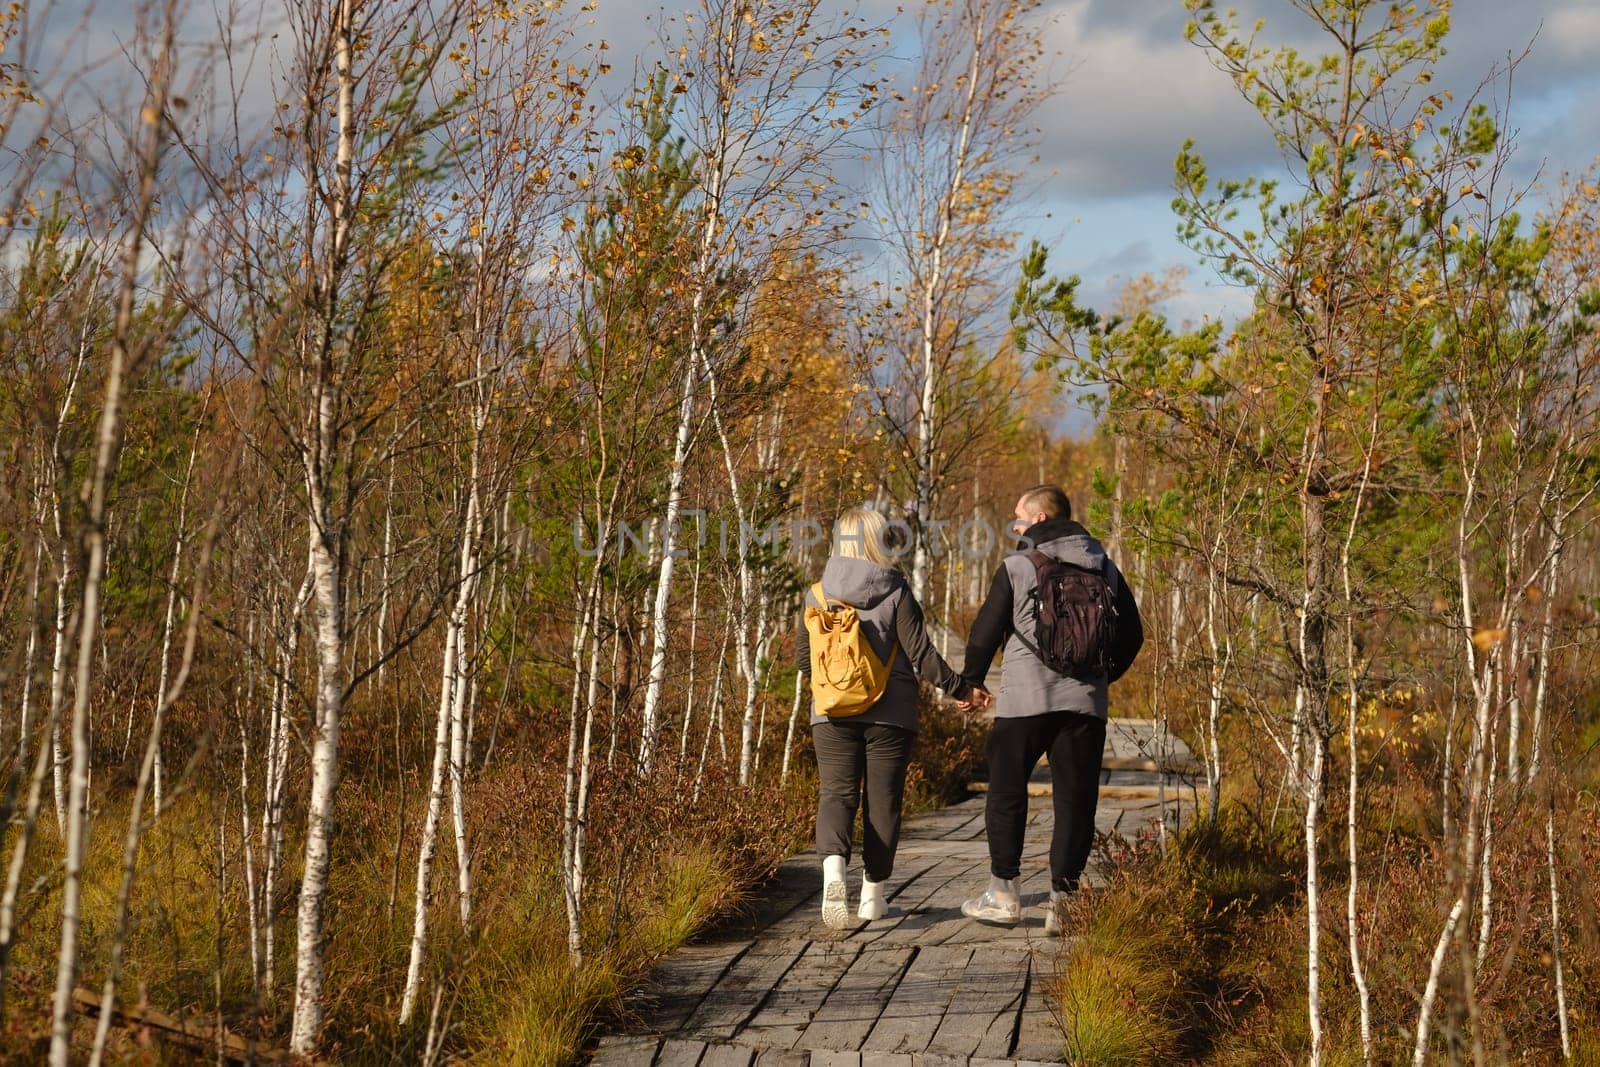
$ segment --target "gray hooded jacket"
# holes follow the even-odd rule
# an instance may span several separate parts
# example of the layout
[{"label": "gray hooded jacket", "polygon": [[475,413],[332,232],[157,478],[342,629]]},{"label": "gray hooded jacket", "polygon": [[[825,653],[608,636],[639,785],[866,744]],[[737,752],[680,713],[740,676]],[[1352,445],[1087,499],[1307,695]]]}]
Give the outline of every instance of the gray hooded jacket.
[{"label": "gray hooded jacket", "polygon": [[1031,642],[1037,622],[1036,569],[1025,551],[1008,555],[994,577],[990,592],[974,623],[966,651],[963,675],[972,683],[982,685],[997,650],[1004,649],[1000,683],[994,694],[996,718],[1028,717],[1056,711],[1078,712],[1104,719],[1108,716],[1108,687],[1130,667],[1144,641],[1141,619],[1130,589],[1098,540],[1070,519],[1050,519],[1035,524],[1024,533],[1024,540],[1049,557],[1083,567],[1104,571],[1112,585],[1117,616],[1116,643],[1110,651],[1111,673],[1105,678],[1084,680],[1059,674],[1047,667],[1019,636],[1024,634]]},{"label": "gray hooded jacket", "polygon": [[[828,558],[820,581],[826,596],[855,607],[869,644],[882,661],[894,651],[886,690],[875,705],[863,713],[838,721],[885,724],[914,731],[918,729],[918,678],[925,680],[960,700],[968,696],[973,689],[940,655],[927,636],[922,611],[901,572],[895,568],[855,558],[836,556]],[[804,626],[804,607],[820,606],[809,586],[802,602],[802,614],[797,637],[798,668],[809,682],[811,671],[809,633]],[[824,716],[812,714],[812,725],[831,720]]]}]

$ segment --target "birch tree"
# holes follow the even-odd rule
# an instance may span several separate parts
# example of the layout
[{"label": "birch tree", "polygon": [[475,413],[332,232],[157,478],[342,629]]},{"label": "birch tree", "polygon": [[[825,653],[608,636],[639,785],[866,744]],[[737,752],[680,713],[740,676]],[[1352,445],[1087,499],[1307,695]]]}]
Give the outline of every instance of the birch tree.
[{"label": "birch tree", "polygon": [[910,585],[919,602],[927,602],[936,528],[931,526],[946,477],[959,464],[963,441],[1003,404],[970,405],[972,367],[960,358],[969,345],[990,352],[1004,336],[986,310],[998,302],[996,280],[985,264],[1013,247],[1006,205],[1031,152],[1033,115],[1045,98],[1038,5],[978,0],[927,0],[915,11],[919,64],[905,90],[894,89],[885,101],[885,131],[874,155],[879,165],[874,210],[890,253],[897,319],[889,345],[904,346],[903,385],[916,401],[887,420],[913,461],[908,476],[915,502]]},{"label": "birch tree", "polygon": [[855,115],[869,108],[872,90],[857,77],[876,35],[849,16],[831,21],[818,0],[702,0],[693,13],[671,23],[662,39],[671,91],[681,96],[681,121],[697,167],[692,201],[686,205],[692,219],[692,253],[685,265],[682,292],[687,308],[687,345],[661,523],[661,554],[649,618],[650,655],[643,702],[638,767],[647,774],[654,762],[662,722],[669,639],[669,612],[683,509],[683,489],[705,380],[727,356],[734,338],[717,335],[713,327],[718,287],[732,275],[758,280],[769,269],[773,245],[805,227],[820,229],[836,206],[831,197],[828,165]]},{"label": "birch tree", "polygon": [[294,314],[281,367],[253,360],[268,387],[269,402],[298,459],[302,472],[316,673],[310,728],[310,787],[296,927],[296,981],[290,1047],[296,1055],[310,1055],[318,1044],[324,1009],[325,921],[339,762],[339,737],[352,667],[348,578],[353,514],[364,488],[381,471],[387,448],[371,440],[373,402],[386,353],[373,348],[374,333],[352,328],[382,300],[387,260],[355,256],[356,248],[420,215],[431,174],[422,164],[420,140],[444,115],[429,108],[429,81],[441,58],[456,12],[439,17],[422,5],[374,5],[355,0],[340,0],[330,7],[309,3],[291,5],[292,81],[282,91],[301,94],[284,144],[285,174],[304,186],[303,216],[296,231],[279,231],[316,267],[304,283],[288,282]]},{"label": "birch tree", "polygon": [[[58,951],[50,1047],[51,1067],[65,1067],[69,1057],[72,1022],[72,995],[77,973],[83,868],[86,853],[89,762],[88,730],[94,667],[102,609],[102,582],[106,571],[108,506],[124,424],[124,393],[129,379],[160,347],[167,335],[159,329],[135,333],[136,308],[142,274],[141,261],[157,195],[167,132],[169,99],[176,58],[176,13],[170,3],[159,15],[159,37],[141,42],[147,49],[149,78],[138,116],[132,201],[120,245],[114,316],[108,340],[105,374],[91,462],[80,489],[77,517],[78,553],[83,576],[76,611],[78,617],[71,715],[71,775],[67,810],[60,943]],[[177,316],[166,315],[168,330],[177,327]]]},{"label": "birch tree", "polygon": [[[450,55],[466,96],[452,148],[461,162],[459,213],[465,219],[466,311],[445,343],[460,352],[452,361],[465,454],[454,600],[445,619],[431,781],[418,858],[412,940],[399,1020],[409,1022],[415,1009],[427,939],[433,863],[447,771],[451,797],[460,920],[470,930],[472,893],[471,852],[466,826],[466,775],[472,763],[467,709],[477,668],[473,653],[482,644],[468,626],[481,606],[481,580],[486,567],[485,520],[500,511],[519,463],[525,462],[528,434],[504,425],[507,392],[516,382],[529,389],[538,380],[542,346],[534,331],[540,304],[525,282],[551,239],[540,228],[555,225],[565,200],[552,176],[570,151],[568,142],[584,143],[583,83],[546,74],[564,42],[546,19],[528,12],[486,7],[472,10],[464,25],[470,39]],[[555,107],[536,87],[547,81],[558,95]]]}]

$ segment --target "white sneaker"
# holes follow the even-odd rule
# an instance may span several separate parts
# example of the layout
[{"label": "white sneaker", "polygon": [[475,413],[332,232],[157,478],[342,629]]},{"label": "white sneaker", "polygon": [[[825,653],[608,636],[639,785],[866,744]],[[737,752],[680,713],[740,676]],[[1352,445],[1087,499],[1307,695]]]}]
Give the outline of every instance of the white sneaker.
[{"label": "white sneaker", "polygon": [[845,879],[846,859],[842,856],[827,856],[823,862],[823,888],[821,910],[823,923],[831,929],[845,929],[849,923],[847,887]]},{"label": "white sneaker", "polygon": [[857,915],[861,920],[871,921],[884,918],[888,913],[888,906],[883,893],[883,883],[867,880],[864,875],[862,885]]},{"label": "white sneaker", "polygon": [[983,922],[1013,925],[1020,921],[1021,915],[1020,897],[1015,879],[1003,879],[992,877],[982,896],[965,901],[962,906],[963,915]]},{"label": "white sneaker", "polygon": [[1063,908],[1068,894],[1052,889],[1045,907],[1046,912],[1044,926],[1044,932],[1046,936],[1057,937],[1061,936],[1063,924]]}]

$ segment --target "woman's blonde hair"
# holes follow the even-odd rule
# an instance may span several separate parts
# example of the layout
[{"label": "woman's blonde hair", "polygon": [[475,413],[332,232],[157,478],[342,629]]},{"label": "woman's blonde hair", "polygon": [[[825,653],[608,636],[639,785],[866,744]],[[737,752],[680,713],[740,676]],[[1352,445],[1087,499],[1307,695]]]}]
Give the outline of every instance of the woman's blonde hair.
[{"label": "woman's blonde hair", "polygon": [[899,553],[891,550],[886,539],[889,523],[881,513],[869,508],[855,508],[841,514],[835,524],[834,539],[834,554],[841,557],[867,560],[881,565],[892,566],[896,564]]}]

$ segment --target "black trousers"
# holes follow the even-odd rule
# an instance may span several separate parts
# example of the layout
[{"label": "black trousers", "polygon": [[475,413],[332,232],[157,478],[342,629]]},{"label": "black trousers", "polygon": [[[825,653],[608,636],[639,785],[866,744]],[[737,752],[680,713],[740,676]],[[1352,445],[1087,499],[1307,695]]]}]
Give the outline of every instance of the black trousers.
[{"label": "black trousers", "polygon": [[891,875],[900,832],[903,794],[915,733],[899,727],[840,719],[815,724],[813,733],[820,783],[816,830],[816,845],[819,855],[851,857],[852,831],[858,805],[863,811],[863,862],[868,880],[881,883]]},{"label": "black trousers", "polygon": [[1059,711],[1026,718],[994,718],[986,747],[990,776],[985,815],[992,875],[1005,879],[1018,878],[1028,811],[1027,781],[1042,755],[1048,752],[1052,783],[1054,818],[1050,854],[1052,888],[1061,891],[1076,889],[1092,848],[1101,764],[1104,751],[1106,722],[1092,715]]}]

